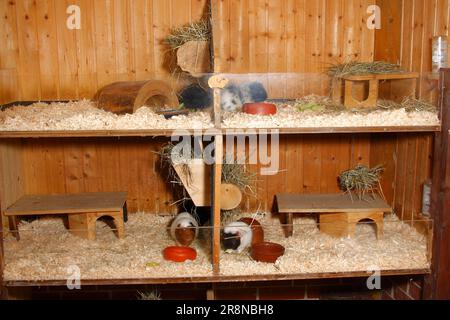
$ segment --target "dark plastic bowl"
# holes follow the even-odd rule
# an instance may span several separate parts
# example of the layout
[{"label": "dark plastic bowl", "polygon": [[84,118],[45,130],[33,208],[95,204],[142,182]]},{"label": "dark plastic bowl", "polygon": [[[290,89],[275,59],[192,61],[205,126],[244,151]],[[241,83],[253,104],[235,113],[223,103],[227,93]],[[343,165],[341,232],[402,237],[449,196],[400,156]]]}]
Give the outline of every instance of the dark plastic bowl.
[{"label": "dark plastic bowl", "polygon": [[285,248],[279,244],[268,242],[260,242],[262,243],[252,245],[251,255],[254,260],[262,262],[271,263],[275,263],[279,257],[285,254]]},{"label": "dark plastic bowl", "polygon": [[250,114],[257,115],[273,115],[277,113],[277,108],[275,104],[267,103],[247,103],[243,105],[243,112]]}]

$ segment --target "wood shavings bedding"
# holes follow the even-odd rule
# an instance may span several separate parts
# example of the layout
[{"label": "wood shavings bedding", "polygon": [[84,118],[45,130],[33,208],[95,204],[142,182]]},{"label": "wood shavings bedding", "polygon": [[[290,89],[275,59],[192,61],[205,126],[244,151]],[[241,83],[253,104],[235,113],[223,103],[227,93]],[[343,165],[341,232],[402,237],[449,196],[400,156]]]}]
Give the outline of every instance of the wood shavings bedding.
[{"label": "wood shavings bedding", "polygon": [[206,112],[193,112],[186,116],[185,115],[175,116],[170,119],[165,119],[164,116],[156,114],[149,107],[143,107],[139,109],[133,114],[118,115],[96,108],[93,102],[88,100],[81,100],[81,101],[62,103],[36,103],[30,106],[15,106],[4,110],[0,112],[0,130],[5,131],[46,131],[65,130],[69,131],[74,130],[135,130],[158,129],[204,129],[213,127],[210,114]]},{"label": "wood shavings bedding", "polygon": [[[45,280],[65,280],[68,276],[68,266],[77,265],[80,269],[82,279],[115,279],[208,276],[212,275],[209,238],[205,231],[202,238],[195,241],[193,245],[198,253],[197,261],[178,264],[166,261],[162,257],[161,251],[167,246],[175,244],[168,234],[162,231],[169,225],[170,217],[139,213],[130,215],[129,220],[125,225],[126,233],[125,239],[119,240],[103,221],[97,221],[97,240],[91,241],[71,235],[64,227],[62,218],[51,217],[20,224],[21,240],[17,241],[9,234],[5,240],[5,264],[4,277],[6,281]],[[319,232],[314,218],[297,218],[293,238],[285,238],[281,230],[278,220],[270,217],[257,217],[265,229],[265,240],[280,243],[286,247],[286,254],[278,260],[276,264],[268,264],[252,261],[248,254],[221,254],[221,275],[255,275],[274,274],[366,271],[371,266],[378,266],[383,270],[429,268],[426,239],[410,226],[391,217],[386,218],[384,239],[377,241],[372,226],[366,225],[358,225],[355,239],[335,239]]]},{"label": "wood shavings bedding", "polygon": [[348,127],[365,127],[408,126],[436,126],[440,125],[437,113],[428,111],[419,111],[407,112],[404,108],[392,110],[376,110],[371,112],[357,113],[346,111],[341,112],[325,113],[310,111],[299,112],[297,108],[292,105],[284,104],[278,106],[277,114],[268,116],[258,115],[252,115],[240,112],[238,113],[223,113],[222,128],[299,128]]},{"label": "wood shavings bedding", "polygon": [[354,238],[334,238],[320,232],[315,218],[296,218],[293,237],[287,238],[281,233],[278,219],[267,218],[257,219],[264,225],[265,241],[274,242],[283,245],[286,249],[285,255],[279,258],[275,265],[252,261],[248,253],[238,254],[221,253],[221,274],[226,275],[237,275],[242,274],[242,270],[246,270],[246,274],[293,274],[316,273],[353,272],[365,272],[374,267],[386,270],[425,269],[430,267],[427,257],[427,239],[413,228],[406,223],[399,221],[396,216],[386,216],[385,221],[383,238],[377,241],[374,226],[370,224],[358,224]]},{"label": "wood shavings bedding", "polygon": [[210,244],[206,241],[198,239],[193,243],[198,255],[196,260],[180,264],[167,261],[162,257],[162,251],[166,246],[176,245],[165,230],[171,218],[150,214],[139,213],[130,215],[129,221],[125,225],[125,238],[119,240],[109,226],[103,221],[97,221],[97,240],[91,241],[72,235],[65,229],[62,218],[45,218],[28,223],[22,223],[19,228],[22,240],[17,241],[9,235],[5,242],[5,261],[4,280],[63,280],[68,278],[68,268],[72,265],[79,266],[81,273],[81,279],[105,279],[179,277],[208,276],[212,275],[212,267],[210,261]]}]

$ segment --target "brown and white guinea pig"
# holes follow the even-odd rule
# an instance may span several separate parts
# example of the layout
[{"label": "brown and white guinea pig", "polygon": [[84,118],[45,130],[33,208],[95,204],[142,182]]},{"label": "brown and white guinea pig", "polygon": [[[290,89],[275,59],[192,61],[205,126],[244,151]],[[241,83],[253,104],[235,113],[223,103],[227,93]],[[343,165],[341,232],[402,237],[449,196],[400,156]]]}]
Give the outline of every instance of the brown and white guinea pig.
[{"label": "brown and white guinea pig", "polygon": [[189,212],[184,212],[177,215],[174,219],[171,224],[170,231],[171,237],[179,244],[183,246],[188,246],[197,238],[198,234],[199,226],[197,221]]},{"label": "brown and white guinea pig", "polygon": [[223,246],[226,251],[230,250],[235,252],[240,253],[247,249],[252,245],[263,242],[264,240],[264,232],[262,227],[260,223],[256,220],[252,218],[243,218],[238,221],[232,222],[224,228],[222,243]]}]

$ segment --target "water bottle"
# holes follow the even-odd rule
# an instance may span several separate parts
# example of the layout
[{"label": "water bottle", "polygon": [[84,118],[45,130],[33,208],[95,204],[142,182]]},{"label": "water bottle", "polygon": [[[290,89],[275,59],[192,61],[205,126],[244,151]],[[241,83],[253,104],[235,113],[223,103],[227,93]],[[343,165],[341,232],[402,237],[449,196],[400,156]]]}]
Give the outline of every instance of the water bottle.
[{"label": "water bottle", "polygon": [[433,38],[432,45],[432,72],[434,73],[438,73],[440,68],[444,68],[448,67],[448,46],[447,37],[443,36],[438,36]]}]

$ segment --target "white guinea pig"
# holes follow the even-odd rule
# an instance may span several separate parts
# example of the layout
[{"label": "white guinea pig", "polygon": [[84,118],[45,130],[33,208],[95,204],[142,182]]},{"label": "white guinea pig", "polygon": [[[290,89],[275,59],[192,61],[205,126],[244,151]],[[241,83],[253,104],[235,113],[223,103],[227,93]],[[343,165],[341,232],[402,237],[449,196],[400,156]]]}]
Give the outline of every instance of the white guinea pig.
[{"label": "white guinea pig", "polygon": [[223,245],[226,250],[232,250],[238,253],[242,252],[249,247],[252,243],[252,229],[246,222],[236,221],[238,222],[233,222],[229,224],[224,228],[223,241]]},{"label": "white guinea pig", "polygon": [[197,238],[198,234],[198,228],[199,226],[197,221],[189,212],[184,212],[177,215],[171,224],[170,230],[170,234],[173,239],[178,243],[184,246],[188,246]]}]

